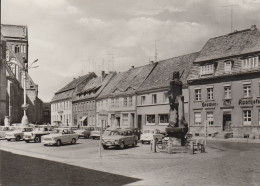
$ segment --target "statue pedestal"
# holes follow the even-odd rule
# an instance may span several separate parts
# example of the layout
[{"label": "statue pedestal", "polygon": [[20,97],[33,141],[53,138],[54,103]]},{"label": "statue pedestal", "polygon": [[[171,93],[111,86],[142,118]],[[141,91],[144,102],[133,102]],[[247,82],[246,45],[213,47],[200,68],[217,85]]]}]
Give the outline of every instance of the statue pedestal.
[{"label": "statue pedestal", "polygon": [[166,146],[167,153],[171,154],[174,153],[187,153],[189,150],[188,146],[182,146],[181,141],[182,140],[174,137],[169,137],[169,139],[167,143],[167,148]]}]

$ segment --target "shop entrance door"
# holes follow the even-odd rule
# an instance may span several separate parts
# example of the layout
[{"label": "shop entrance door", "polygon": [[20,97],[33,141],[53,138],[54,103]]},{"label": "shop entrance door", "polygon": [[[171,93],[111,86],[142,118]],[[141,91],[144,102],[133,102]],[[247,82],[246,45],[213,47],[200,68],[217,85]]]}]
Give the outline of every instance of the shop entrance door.
[{"label": "shop entrance door", "polygon": [[224,113],[223,116],[223,131],[231,131],[231,113]]}]

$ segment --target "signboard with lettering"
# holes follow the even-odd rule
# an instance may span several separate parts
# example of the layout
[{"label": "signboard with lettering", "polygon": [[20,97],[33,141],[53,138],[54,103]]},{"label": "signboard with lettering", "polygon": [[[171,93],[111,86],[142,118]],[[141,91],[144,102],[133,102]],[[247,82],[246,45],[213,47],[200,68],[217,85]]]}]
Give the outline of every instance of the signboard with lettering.
[{"label": "signboard with lettering", "polygon": [[216,102],[202,102],[202,107],[214,107],[218,105]]},{"label": "signboard with lettering", "polygon": [[260,104],[260,99],[258,98],[256,99],[240,99],[238,104],[241,105],[249,105]]}]

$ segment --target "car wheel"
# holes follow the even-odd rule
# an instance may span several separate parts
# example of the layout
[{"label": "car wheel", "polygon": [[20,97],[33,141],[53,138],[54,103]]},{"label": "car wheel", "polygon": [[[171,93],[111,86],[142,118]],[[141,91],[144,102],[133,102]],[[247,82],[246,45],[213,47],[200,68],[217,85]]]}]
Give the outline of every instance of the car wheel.
[{"label": "car wheel", "polygon": [[141,141],[142,144],[144,144],[144,141]]},{"label": "car wheel", "polygon": [[62,142],[61,144],[61,140],[57,140],[56,144],[58,145],[56,146],[61,146]]},{"label": "car wheel", "polygon": [[20,141],[21,137],[22,136],[17,136],[16,139],[16,141]]},{"label": "car wheel", "polygon": [[34,140],[36,143],[37,143],[41,142],[41,138],[38,136],[36,136]]},{"label": "car wheel", "polygon": [[104,149],[108,149],[108,146],[104,145],[103,146]]},{"label": "car wheel", "polygon": [[96,137],[92,137],[93,141],[95,138]]},{"label": "car wheel", "polygon": [[25,140],[26,144],[27,143],[31,142],[29,140]]},{"label": "car wheel", "polygon": [[89,138],[89,134],[88,134],[83,137],[87,139]]},{"label": "car wheel", "polygon": [[76,139],[74,137],[71,142],[71,144],[75,144],[76,143]]},{"label": "car wheel", "polygon": [[123,142],[119,145],[120,149],[124,149],[125,147],[125,143]]},{"label": "car wheel", "polygon": [[137,141],[135,140],[132,145],[134,148],[137,144]]},{"label": "car wheel", "polygon": [[11,141],[11,139],[7,139],[7,141]]}]

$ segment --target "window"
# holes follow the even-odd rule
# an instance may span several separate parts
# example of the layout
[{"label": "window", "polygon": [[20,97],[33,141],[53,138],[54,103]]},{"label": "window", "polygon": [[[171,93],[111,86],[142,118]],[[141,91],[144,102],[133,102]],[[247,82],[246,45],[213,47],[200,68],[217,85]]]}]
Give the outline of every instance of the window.
[{"label": "window", "polygon": [[157,102],[157,95],[156,94],[152,94],[152,104],[156,104]]},{"label": "window", "polygon": [[111,99],[111,108],[114,108],[114,99]]},{"label": "window", "polygon": [[119,98],[116,98],[116,100],[115,107],[118,108],[119,108]]},{"label": "window", "polygon": [[169,122],[168,114],[159,114],[159,124],[168,124]]},{"label": "window", "polygon": [[251,110],[244,110],[243,113],[243,125],[251,125],[252,115],[251,114]]},{"label": "window", "polygon": [[124,102],[123,106],[126,107],[127,107],[127,98],[125,96],[124,101]]},{"label": "window", "polygon": [[213,100],[214,99],[213,94],[213,88],[211,87],[212,88],[207,88],[207,99],[209,100]]},{"label": "window", "polygon": [[224,86],[224,99],[231,99],[231,86]]},{"label": "window", "polygon": [[200,66],[200,75],[204,75],[213,74],[214,70],[214,64],[209,64],[211,65],[206,65]]},{"label": "window", "polygon": [[144,105],[145,103],[145,96],[141,96],[141,105]]},{"label": "window", "polygon": [[164,92],[163,97],[163,101],[164,103],[168,102],[168,93],[166,92]]},{"label": "window", "polygon": [[17,44],[15,47],[15,53],[20,53],[20,48]]},{"label": "window", "polygon": [[243,84],[243,89],[244,97],[250,97],[251,95],[251,84]]},{"label": "window", "polygon": [[12,51],[15,51],[15,47],[13,43],[11,49],[12,47]]},{"label": "window", "polygon": [[251,69],[258,68],[259,64],[258,65],[259,61],[259,57],[257,55],[256,57],[252,57],[248,58],[242,60],[242,69]]},{"label": "window", "polygon": [[125,124],[129,123],[128,122],[128,114],[122,114],[122,122]]},{"label": "window", "polygon": [[208,125],[213,125],[214,123],[213,116],[213,112],[207,112],[207,117]]},{"label": "window", "polygon": [[152,125],[155,125],[155,115],[146,115],[146,125],[150,125],[148,124]]},{"label": "window", "polygon": [[129,97],[129,106],[132,106],[133,104],[133,97]]},{"label": "window", "polygon": [[195,125],[201,125],[201,112],[195,112],[194,115],[194,121]]},{"label": "window", "polygon": [[201,89],[195,89],[195,100],[197,101],[201,101]]},{"label": "window", "polygon": [[232,70],[232,61],[228,61],[224,62],[224,72],[231,72]]}]

